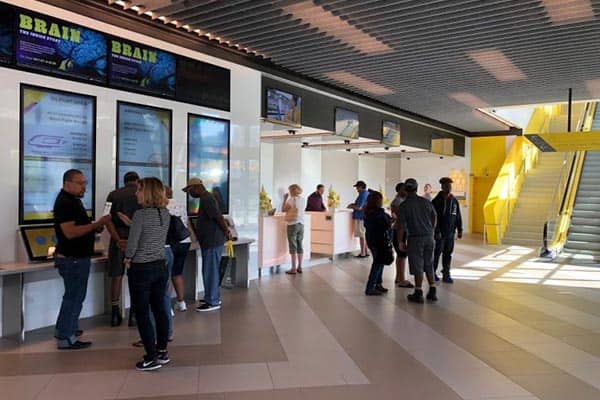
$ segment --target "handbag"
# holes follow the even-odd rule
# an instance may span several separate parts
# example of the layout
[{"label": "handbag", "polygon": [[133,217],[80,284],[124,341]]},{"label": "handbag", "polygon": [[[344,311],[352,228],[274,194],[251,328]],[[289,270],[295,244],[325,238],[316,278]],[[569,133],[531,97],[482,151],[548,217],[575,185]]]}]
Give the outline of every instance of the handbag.
[{"label": "handbag", "polygon": [[293,204],[286,212],[284,219],[287,222],[293,222],[297,221],[298,217],[298,210],[296,206],[296,201],[294,198],[293,203]]},{"label": "handbag", "polygon": [[394,250],[392,241],[390,237],[389,230],[385,230],[383,237],[383,241],[379,250],[376,255],[377,261],[385,265],[391,265],[394,261]]},{"label": "handbag", "polygon": [[[232,289],[234,286],[235,275],[236,269],[236,258],[233,245],[233,241],[227,241],[224,246],[226,254],[221,257],[219,269],[219,285],[224,288],[228,289]],[[225,283],[223,281],[225,277]]]},{"label": "handbag", "polygon": [[180,217],[171,214],[170,219],[169,227],[167,235],[166,243],[170,245],[174,245],[189,237],[190,237],[190,233],[182,221]]}]

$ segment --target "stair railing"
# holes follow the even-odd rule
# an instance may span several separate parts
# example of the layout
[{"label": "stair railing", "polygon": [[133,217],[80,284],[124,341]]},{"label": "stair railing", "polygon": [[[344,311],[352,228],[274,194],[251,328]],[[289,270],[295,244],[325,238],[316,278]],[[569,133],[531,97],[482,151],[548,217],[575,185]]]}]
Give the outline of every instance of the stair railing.
[{"label": "stair railing", "polygon": [[[561,249],[557,248],[564,245],[568,227],[564,225],[569,223],[576,192],[572,185],[578,186],[578,184],[585,156],[585,152],[572,151],[565,153],[561,170],[560,177],[555,189],[547,218],[543,226],[543,241],[540,253],[540,257],[544,257],[555,258]],[[576,132],[580,132],[588,129],[592,121],[588,116],[596,110],[591,103],[586,103],[584,111],[581,115],[577,125]],[[552,238],[552,243],[548,245],[548,238]]]}]

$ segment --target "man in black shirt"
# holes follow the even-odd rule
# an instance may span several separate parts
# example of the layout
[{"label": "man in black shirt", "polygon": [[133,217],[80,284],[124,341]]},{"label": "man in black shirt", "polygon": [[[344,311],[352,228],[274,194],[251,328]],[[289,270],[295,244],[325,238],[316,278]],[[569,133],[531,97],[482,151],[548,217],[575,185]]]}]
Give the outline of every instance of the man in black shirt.
[{"label": "man in black shirt", "polygon": [[436,280],[438,280],[437,271],[440,255],[442,259],[442,266],[443,282],[448,283],[453,283],[450,273],[451,261],[454,247],[455,233],[458,239],[461,239],[463,231],[460,206],[457,200],[451,193],[453,180],[448,177],[444,177],[439,180],[442,189],[432,201],[437,214],[437,224],[435,232],[435,237],[436,241],[434,257],[434,272]]},{"label": "man in black shirt", "polygon": [[65,291],[56,324],[56,337],[58,341],[57,349],[79,349],[89,347],[92,343],[77,340],[78,321],[87,290],[87,286],[90,270],[90,258],[93,253],[95,233],[101,231],[110,220],[110,215],[104,216],[95,222],[91,221],[81,201],[86,189],[87,181],[81,170],[72,169],[65,172],[63,176],[63,186],[55,201],[53,213],[57,244],[55,254],[55,265],[64,281]]},{"label": "man in black shirt", "polygon": [[219,269],[225,241],[233,239],[226,222],[221,213],[220,208],[214,196],[206,190],[202,180],[198,178],[191,178],[186,187],[182,189],[192,197],[201,199],[195,231],[201,249],[202,257],[202,271],[204,287],[204,299],[195,310],[201,312],[216,310],[220,308],[221,304],[219,284]]},{"label": "man in black shirt", "polygon": [[[120,325],[122,321],[120,306],[120,297],[124,272],[124,252],[129,234],[129,227],[118,216],[119,212],[125,214],[128,218],[132,219],[135,212],[141,207],[138,203],[136,198],[137,184],[140,176],[135,172],[131,171],[124,174],[124,187],[120,188],[109,193],[106,201],[112,203],[111,210],[112,221],[106,226],[111,236],[108,255],[108,273],[111,278],[111,303],[112,307],[111,326],[115,327]],[[132,315],[130,310],[130,323]]]}]

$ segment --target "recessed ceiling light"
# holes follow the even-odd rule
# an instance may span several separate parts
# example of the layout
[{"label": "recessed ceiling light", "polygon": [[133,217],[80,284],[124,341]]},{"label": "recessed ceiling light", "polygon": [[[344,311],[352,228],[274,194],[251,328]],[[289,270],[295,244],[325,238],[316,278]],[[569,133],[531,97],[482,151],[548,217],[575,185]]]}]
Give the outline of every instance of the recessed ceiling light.
[{"label": "recessed ceiling light", "polygon": [[164,21],[166,20],[166,17],[165,16],[161,16],[157,19]]},{"label": "recessed ceiling light", "polygon": [[324,74],[329,78],[341,83],[349,85],[361,90],[380,96],[393,94],[394,92],[388,88],[375,83],[346,71],[334,71]]},{"label": "recessed ceiling light", "polygon": [[114,3],[116,4],[123,7],[125,6],[125,2],[121,0],[118,0]]},{"label": "recessed ceiling light", "polygon": [[542,3],[553,25],[561,25],[591,21],[595,19],[595,14],[591,2],[588,0],[541,0]]},{"label": "recessed ceiling light", "polygon": [[469,107],[474,109],[487,107],[490,105],[480,98],[473,94],[468,92],[455,92],[448,95],[450,98],[455,100]]},{"label": "recessed ceiling light", "polygon": [[492,48],[472,51],[467,52],[468,57],[482,67],[490,74],[500,81],[514,81],[526,79],[526,75],[499,49]]},{"label": "recessed ceiling light", "polygon": [[346,44],[366,54],[381,54],[393,51],[391,47],[357,28],[346,21],[308,0],[282,7],[283,11],[296,17],[324,32],[340,40]]},{"label": "recessed ceiling light", "polygon": [[137,12],[140,10],[139,6],[135,5],[130,8],[130,9]]},{"label": "recessed ceiling light", "polygon": [[151,17],[153,16],[153,12],[149,10],[149,11],[144,12],[144,14]]}]

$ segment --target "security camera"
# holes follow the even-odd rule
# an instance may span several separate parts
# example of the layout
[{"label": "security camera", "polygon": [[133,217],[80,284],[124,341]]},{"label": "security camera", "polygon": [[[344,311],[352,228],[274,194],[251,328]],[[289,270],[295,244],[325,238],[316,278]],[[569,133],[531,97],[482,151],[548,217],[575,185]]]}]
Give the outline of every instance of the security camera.
[{"label": "security camera", "polygon": [[351,149],[350,148],[346,148],[347,153],[348,152],[351,152]]},{"label": "security camera", "polygon": [[444,159],[444,157],[442,156],[440,156],[439,159]]},{"label": "security camera", "polygon": [[406,149],[402,149],[401,151],[402,153],[406,152]]},{"label": "security camera", "polygon": [[385,146],[384,148],[386,151],[389,150],[389,146]]},{"label": "security camera", "polygon": [[344,144],[350,144],[350,140],[346,139],[344,140]]},{"label": "security camera", "polygon": [[408,157],[407,156],[406,160],[410,160],[412,158]]},{"label": "security camera", "polygon": [[303,148],[308,147],[309,143],[307,142],[302,142],[301,147]]},{"label": "security camera", "polygon": [[296,134],[296,130],[288,130],[288,132],[290,135],[294,135]]},{"label": "security camera", "polygon": [[369,151],[365,151],[364,154],[369,154]]}]

